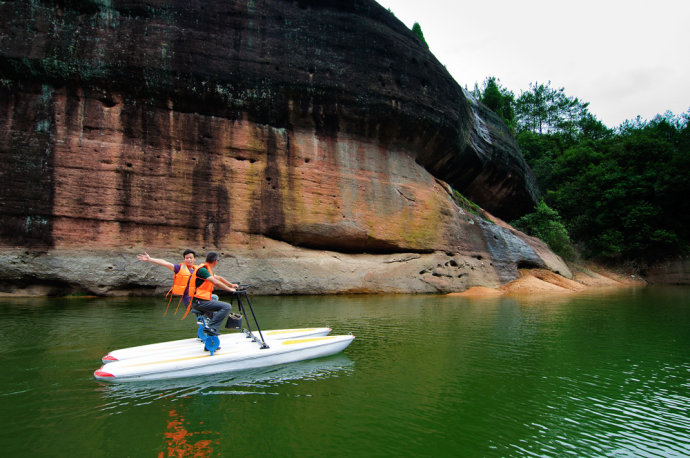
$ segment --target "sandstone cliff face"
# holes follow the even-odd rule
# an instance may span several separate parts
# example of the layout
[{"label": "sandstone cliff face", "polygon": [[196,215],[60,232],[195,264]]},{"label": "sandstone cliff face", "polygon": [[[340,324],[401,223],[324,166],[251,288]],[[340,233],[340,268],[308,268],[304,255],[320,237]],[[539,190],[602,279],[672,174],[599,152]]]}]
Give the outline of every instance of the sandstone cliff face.
[{"label": "sandstone cliff face", "polygon": [[0,281],[61,289],[78,288],[101,294],[134,287],[154,288],[169,281],[162,273],[150,273],[150,266],[130,265],[134,253],[146,246],[169,258],[185,247],[228,252],[236,275],[267,293],[415,291],[459,291],[475,284],[493,286],[516,278],[518,265],[548,267],[568,275],[567,267],[540,242],[465,211],[446,182],[497,216],[509,219],[531,209],[537,195],[534,180],[505,127],[487,110],[466,96],[445,70],[403,25],[373,1],[93,1],[33,1],[0,3],[0,194],[2,258],[10,267],[0,274]]}]

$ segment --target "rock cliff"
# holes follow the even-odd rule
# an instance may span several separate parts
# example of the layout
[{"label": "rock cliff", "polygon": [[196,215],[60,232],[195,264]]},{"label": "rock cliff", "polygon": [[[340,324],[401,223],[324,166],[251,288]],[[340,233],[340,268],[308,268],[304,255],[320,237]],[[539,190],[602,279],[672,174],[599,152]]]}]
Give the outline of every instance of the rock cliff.
[{"label": "rock cliff", "polygon": [[164,273],[133,262],[133,254],[144,248],[169,258],[188,246],[203,252],[213,249],[230,257],[227,276],[252,282],[263,293],[454,291],[477,285],[494,286],[517,278],[517,266],[546,267],[569,276],[568,268],[539,241],[531,239],[468,205],[454,189],[497,216],[508,220],[532,209],[537,195],[535,181],[507,129],[493,114],[464,93],[433,55],[395,18],[373,1],[279,1],[38,0],[0,2],[0,192],[2,260],[7,267],[0,275],[5,290],[36,287],[42,292],[80,290],[103,294],[124,290],[160,288],[168,280]]}]

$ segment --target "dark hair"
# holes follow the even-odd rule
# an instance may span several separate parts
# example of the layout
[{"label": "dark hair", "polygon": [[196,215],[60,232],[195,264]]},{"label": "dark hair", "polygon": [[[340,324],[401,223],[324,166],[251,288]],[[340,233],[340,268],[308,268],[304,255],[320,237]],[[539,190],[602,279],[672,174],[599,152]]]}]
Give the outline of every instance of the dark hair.
[{"label": "dark hair", "polygon": [[186,249],[183,253],[183,258],[186,257],[187,254],[193,254],[196,259],[196,254],[193,250],[189,249]]},{"label": "dark hair", "polygon": [[219,257],[218,253],[214,252],[209,252],[206,257],[206,262],[208,263],[212,263],[216,261]]}]

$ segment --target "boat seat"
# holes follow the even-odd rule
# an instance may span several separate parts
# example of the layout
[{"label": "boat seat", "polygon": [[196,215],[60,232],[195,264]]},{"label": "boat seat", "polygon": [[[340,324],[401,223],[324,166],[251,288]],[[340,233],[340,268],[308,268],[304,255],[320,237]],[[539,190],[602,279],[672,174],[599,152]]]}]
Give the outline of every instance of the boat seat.
[{"label": "boat seat", "polygon": [[197,338],[203,342],[206,336],[202,330],[207,326],[209,317],[205,312],[192,308],[191,311],[196,317],[196,321],[198,326],[197,333]]}]

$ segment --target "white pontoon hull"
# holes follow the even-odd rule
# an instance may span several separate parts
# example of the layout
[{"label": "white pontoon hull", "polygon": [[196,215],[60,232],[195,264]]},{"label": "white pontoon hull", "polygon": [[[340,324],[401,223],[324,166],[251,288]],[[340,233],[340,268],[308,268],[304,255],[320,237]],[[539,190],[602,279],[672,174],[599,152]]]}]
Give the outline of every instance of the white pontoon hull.
[{"label": "white pontoon hull", "polygon": [[136,381],[166,379],[211,374],[257,368],[323,357],[335,354],[345,349],[355,337],[351,335],[329,336],[324,335],[277,340],[266,339],[269,348],[261,348],[260,344],[250,340],[227,347],[222,343],[220,348],[212,356],[203,350],[203,345],[198,342],[195,351],[187,352],[183,355],[176,355],[166,352],[160,352],[108,363],[93,373],[95,378],[106,381]]}]

